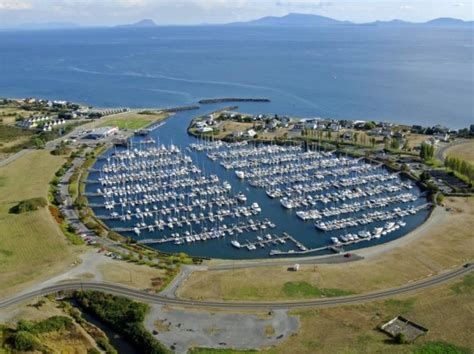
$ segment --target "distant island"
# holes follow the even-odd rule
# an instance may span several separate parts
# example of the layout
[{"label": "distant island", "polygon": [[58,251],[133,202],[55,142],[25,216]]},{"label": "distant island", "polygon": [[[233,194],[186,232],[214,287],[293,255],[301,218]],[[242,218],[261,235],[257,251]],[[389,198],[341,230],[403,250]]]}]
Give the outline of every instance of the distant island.
[{"label": "distant island", "polygon": [[[366,26],[389,27],[471,27],[474,25],[474,21],[465,21],[458,19],[446,17],[433,19],[426,22],[418,23],[410,22],[397,19],[386,21],[380,20],[368,23],[356,23],[348,21],[339,20],[328,17],[312,14],[290,13],[282,17],[268,16],[253,20],[223,24],[203,24],[194,26],[247,26],[270,27],[323,27],[346,26]],[[26,23],[13,26],[0,27],[0,29],[11,30],[51,30],[85,28],[116,28],[120,29],[127,28],[152,28],[164,26],[156,23],[153,19],[144,19],[130,24],[122,24],[114,26],[84,26],[76,23],[68,22],[50,22]]]},{"label": "distant island", "polygon": [[130,24],[126,24],[114,26],[117,28],[150,28],[157,27],[157,24],[151,19],[144,19],[137,22]]},{"label": "distant island", "polygon": [[439,18],[421,23],[416,23],[404,21],[396,19],[389,21],[375,21],[375,22],[359,24],[348,21],[343,21],[323,16],[311,14],[290,13],[290,14],[281,17],[269,16],[258,19],[245,22],[238,22],[227,24],[233,26],[278,26],[293,27],[344,26],[350,25],[365,26],[426,26],[472,26],[474,22],[451,18]]},{"label": "distant island", "polygon": [[223,97],[225,98],[221,98],[203,99],[197,102],[200,104],[212,104],[216,103],[233,102],[271,102],[271,100],[267,98],[241,98]]}]

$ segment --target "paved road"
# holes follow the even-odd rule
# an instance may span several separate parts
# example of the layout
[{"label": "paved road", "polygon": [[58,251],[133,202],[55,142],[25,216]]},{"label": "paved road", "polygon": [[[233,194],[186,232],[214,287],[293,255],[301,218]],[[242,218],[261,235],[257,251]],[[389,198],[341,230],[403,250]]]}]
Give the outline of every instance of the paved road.
[{"label": "paved road", "polygon": [[464,139],[460,139],[453,142],[446,144],[444,144],[437,149],[436,148],[435,154],[435,158],[436,158],[441,161],[444,161],[445,157],[445,152],[448,148],[465,143],[469,141],[470,140]]},{"label": "paved road", "polygon": [[352,262],[364,259],[361,255],[353,254],[349,257],[345,257],[344,254],[335,254],[335,255],[298,258],[265,259],[252,260],[248,261],[243,261],[239,260],[234,262],[230,261],[226,261],[221,264],[209,265],[206,270],[212,271],[229,270],[262,267],[285,266],[293,266],[295,263],[309,265],[324,264],[345,263]]},{"label": "paved road", "polygon": [[464,267],[396,288],[382,290],[370,293],[350,296],[298,301],[251,302],[223,301],[198,301],[185,299],[171,298],[161,295],[149,293],[145,291],[125,287],[119,285],[99,282],[77,281],[70,281],[50,286],[34,291],[20,295],[11,298],[0,302],[0,309],[26,301],[36,297],[45,295],[65,290],[90,290],[101,291],[131,298],[145,302],[164,305],[174,305],[203,308],[241,309],[252,310],[285,309],[311,307],[322,307],[351,304],[382,299],[398,295],[420,290],[441,284],[466,274],[474,270],[474,263]]}]

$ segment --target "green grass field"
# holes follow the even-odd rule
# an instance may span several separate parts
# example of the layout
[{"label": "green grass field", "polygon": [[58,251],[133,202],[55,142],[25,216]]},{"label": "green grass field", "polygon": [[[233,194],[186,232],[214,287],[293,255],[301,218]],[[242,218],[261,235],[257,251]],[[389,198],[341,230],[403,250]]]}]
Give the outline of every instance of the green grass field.
[{"label": "green grass field", "polygon": [[143,128],[153,122],[160,121],[166,118],[168,115],[163,113],[147,114],[141,114],[137,112],[128,112],[114,115],[100,119],[98,126],[100,127],[109,126],[115,126],[121,129],[134,130],[138,130]]},{"label": "green grass field", "polygon": [[55,172],[64,162],[64,158],[51,155],[47,150],[30,152],[10,164],[0,168],[0,215],[0,273],[0,296],[10,292],[12,287],[19,285],[41,275],[58,271],[72,261],[72,251],[63,234],[46,207],[39,210],[18,214],[9,214],[9,209],[20,201],[31,198],[42,197],[46,198],[48,191],[48,183],[53,177]]},{"label": "green grass field", "polygon": [[304,298],[332,297],[341,296],[345,296],[353,294],[353,292],[343,290],[339,289],[325,288],[319,288],[312,285],[306,282],[288,282],[283,285],[283,293],[289,298],[293,298],[297,299]]}]

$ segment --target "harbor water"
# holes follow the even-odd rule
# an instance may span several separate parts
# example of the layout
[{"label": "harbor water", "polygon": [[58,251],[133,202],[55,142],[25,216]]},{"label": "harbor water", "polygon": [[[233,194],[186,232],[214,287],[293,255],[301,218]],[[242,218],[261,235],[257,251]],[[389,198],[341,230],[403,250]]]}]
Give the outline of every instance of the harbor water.
[{"label": "harbor water", "polygon": [[[261,208],[259,215],[251,217],[256,221],[267,219],[277,226],[269,230],[249,232],[189,243],[177,244],[173,242],[159,243],[152,243],[148,246],[167,252],[183,252],[195,256],[231,259],[265,258],[270,256],[271,249],[286,252],[296,248],[294,242],[278,243],[268,243],[268,246],[249,250],[245,247],[237,248],[232,246],[231,241],[236,239],[241,245],[257,242],[257,236],[263,238],[268,234],[281,236],[285,233],[290,235],[308,249],[324,248],[335,244],[331,239],[349,233],[355,233],[365,230],[371,231],[375,227],[383,227],[383,221],[335,230],[323,231],[316,228],[314,220],[304,221],[297,217],[294,209],[285,209],[280,203],[280,198],[270,198],[266,193],[265,188],[252,187],[246,179],[239,179],[233,169],[226,169],[217,161],[210,160],[204,152],[189,149],[189,144],[198,142],[195,138],[187,134],[187,127],[195,116],[213,112],[225,106],[222,104],[203,105],[200,110],[180,112],[169,118],[164,125],[152,131],[145,137],[134,136],[131,140],[133,148],[144,149],[143,141],[153,138],[157,144],[167,146],[172,144],[180,148],[182,153],[191,157],[194,165],[201,169],[204,175],[218,175],[220,183],[227,181],[232,187],[231,194],[243,193],[247,196],[246,206],[256,202]],[[404,226],[390,232],[378,238],[343,245],[344,251],[373,246],[402,237],[423,223],[429,215],[430,209],[420,209],[416,214],[403,217]],[[138,235],[131,231],[121,232],[123,234],[134,238],[138,241],[170,237],[170,233],[182,233],[189,228],[184,229],[144,231]],[[106,152],[95,164],[89,176],[89,181],[99,180],[100,175],[99,171],[106,163],[106,158],[127,149],[123,147],[115,147]],[[250,113],[272,112],[272,103],[240,103],[239,111]],[[410,193],[419,197],[414,201],[409,203],[410,206],[420,206],[427,203],[426,195],[411,181],[400,176],[396,179],[411,186]],[[90,194],[89,201],[92,205],[104,203],[104,197],[95,195],[100,183],[87,183],[86,192]],[[104,222],[111,228],[133,227],[135,220],[125,222],[120,220],[105,218]],[[319,251],[302,254],[295,252],[295,256],[328,254],[333,251],[326,248]],[[108,216],[111,212],[102,207],[94,207],[94,213],[99,216]],[[380,211],[389,211],[396,207],[404,208],[405,205],[395,203],[375,210]],[[383,174],[392,174],[382,166],[378,166],[374,171]],[[362,210],[351,215],[362,215],[374,210]],[[342,219],[349,216],[344,214],[330,219]],[[334,188],[320,192],[322,193],[335,192]],[[226,223],[236,223],[235,219],[230,218]],[[330,203],[324,207],[341,206]],[[372,198],[386,196],[382,194]],[[319,205],[310,209],[319,209]],[[194,228],[193,232],[197,232],[198,228]],[[354,200],[345,202],[351,204]]]}]

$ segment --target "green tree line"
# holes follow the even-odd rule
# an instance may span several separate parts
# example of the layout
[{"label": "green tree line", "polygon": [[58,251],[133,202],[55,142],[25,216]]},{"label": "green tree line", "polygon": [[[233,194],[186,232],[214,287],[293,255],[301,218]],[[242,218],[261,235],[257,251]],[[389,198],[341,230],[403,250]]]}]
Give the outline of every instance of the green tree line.
[{"label": "green tree line", "polygon": [[474,165],[460,158],[452,156],[447,156],[445,159],[445,165],[446,167],[463,175],[469,179],[470,181],[474,180]]}]

